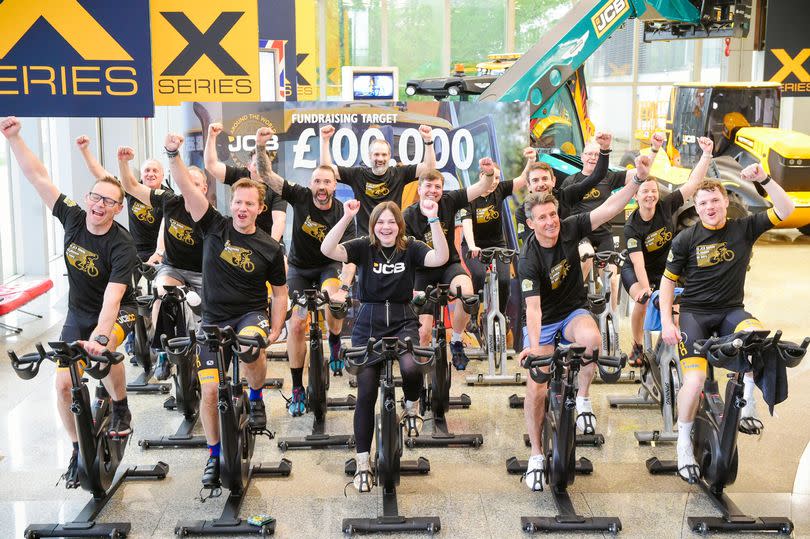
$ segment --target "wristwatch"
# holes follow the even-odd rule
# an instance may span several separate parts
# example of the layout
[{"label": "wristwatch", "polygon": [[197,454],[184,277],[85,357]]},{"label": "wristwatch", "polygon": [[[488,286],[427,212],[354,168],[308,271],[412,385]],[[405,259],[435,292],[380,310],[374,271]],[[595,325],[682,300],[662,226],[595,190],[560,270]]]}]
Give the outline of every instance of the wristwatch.
[{"label": "wristwatch", "polygon": [[103,346],[107,346],[109,343],[109,338],[105,335],[96,335],[93,340]]},{"label": "wristwatch", "polygon": [[347,292],[351,291],[349,285],[345,284],[345,283],[340,286],[340,290],[342,290]]}]

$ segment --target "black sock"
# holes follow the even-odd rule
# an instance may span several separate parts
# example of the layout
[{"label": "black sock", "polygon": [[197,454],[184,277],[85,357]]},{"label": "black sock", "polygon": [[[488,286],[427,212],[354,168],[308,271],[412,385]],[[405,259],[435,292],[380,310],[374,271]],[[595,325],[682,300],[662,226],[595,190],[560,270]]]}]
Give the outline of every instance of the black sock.
[{"label": "black sock", "polygon": [[124,409],[128,409],[128,401],[126,397],[125,398],[119,401],[115,401],[115,400],[112,401],[113,407],[119,409],[123,410]]},{"label": "black sock", "polygon": [[340,344],[340,334],[336,335],[330,332],[328,334],[328,341],[330,346],[333,346],[337,344]]},{"label": "black sock", "polygon": [[74,453],[78,453],[79,449],[79,443],[77,442],[72,442],[73,450]]},{"label": "black sock", "polygon": [[291,368],[292,382],[293,388],[298,387],[303,387],[303,367],[301,368]]}]

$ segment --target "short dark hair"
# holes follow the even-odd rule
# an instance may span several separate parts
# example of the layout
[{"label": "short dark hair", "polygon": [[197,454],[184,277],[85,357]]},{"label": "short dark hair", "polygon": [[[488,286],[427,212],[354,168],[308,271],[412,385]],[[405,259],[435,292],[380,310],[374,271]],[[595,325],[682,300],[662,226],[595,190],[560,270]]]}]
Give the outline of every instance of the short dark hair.
[{"label": "short dark hair", "polygon": [[728,194],[726,189],[724,185],[719,181],[715,179],[704,179],[698,186],[696,192],[703,190],[704,191],[719,191],[724,197],[728,198]]},{"label": "short dark hair", "polygon": [[418,184],[421,185],[424,181],[433,180],[440,180],[444,185],[444,178],[441,172],[436,169],[431,169],[422,174],[418,179]]},{"label": "short dark hair", "polygon": [[126,193],[123,187],[119,181],[115,178],[111,176],[105,176],[97,179],[93,184],[104,183],[113,185],[117,187],[120,193],[120,198],[117,202],[122,203],[126,195]]},{"label": "short dark hair", "polygon": [[524,202],[524,209],[527,217],[531,218],[532,214],[532,209],[536,206],[550,203],[554,203],[555,209],[559,209],[559,203],[555,196],[550,192],[542,192],[540,193],[532,193],[528,194]]}]

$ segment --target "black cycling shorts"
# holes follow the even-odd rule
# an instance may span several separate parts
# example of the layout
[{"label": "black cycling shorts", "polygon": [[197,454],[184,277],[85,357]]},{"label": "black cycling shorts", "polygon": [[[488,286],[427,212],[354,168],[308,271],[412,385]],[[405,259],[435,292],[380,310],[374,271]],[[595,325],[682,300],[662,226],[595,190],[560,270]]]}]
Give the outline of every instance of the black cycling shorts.
[{"label": "black cycling shorts", "polygon": [[705,357],[694,350],[695,341],[708,339],[715,332],[721,336],[729,335],[738,331],[749,329],[763,329],[762,323],[740,307],[709,314],[701,314],[681,311],[679,318],[679,323],[681,334],[681,341],[677,346],[683,373],[699,370],[706,373],[707,361]]},{"label": "black cycling shorts", "polygon": [[[270,324],[267,312],[254,311],[239,317],[213,323],[203,321],[203,325],[210,324],[223,328],[229,325],[238,335],[249,336],[261,335],[265,340],[270,332]],[[208,346],[198,346],[199,351],[197,360],[198,376],[201,384],[210,383],[220,383],[217,365],[217,354],[208,350]],[[231,354],[227,353],[225,357],[226,361],[225,370],[229,369]]]}]

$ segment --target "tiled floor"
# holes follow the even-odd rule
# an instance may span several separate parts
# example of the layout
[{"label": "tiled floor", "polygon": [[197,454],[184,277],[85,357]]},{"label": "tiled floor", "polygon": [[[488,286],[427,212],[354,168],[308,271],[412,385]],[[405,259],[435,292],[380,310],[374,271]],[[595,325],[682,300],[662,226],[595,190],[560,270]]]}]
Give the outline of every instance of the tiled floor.
[{"label": "tiled floor", "polygon": [[[414,516],[441,516],[443,537],[521,537],[520,516],[555,514],[551,493],[530,493],[515,476],[505,474],[504,461],[512,455],[527,458],[521,435],[525,430],[521,411],[508,408],[507,397],[519,387],[463,387],[463,376],[455,373],[453,394],[469,393],[474,405],[468,410],[452,410],[448,417],[452,431],[483,433],[485,440],[481,449],[406,449],[405,458],[428,456],[432,466],[429,476],[403,477],[399,490],[401,513]],[[658,412],[650,409],[609,409],[605,398],[610,394],[634,394],[633,384],[595,385],[592,394],[605,446],[579,450],[594,463],[594,474],[578,477],[570,490],[574,506],[584,515],[620,517],[623,537],[690,537],[686,516],[716,514],[709,499],[699,490],[673,477],[651,477],[643,465],[648,456],[673,457],[673,446],[638,447],[632,431],[659,426]],[[6,364],[0,371],[0,537],[21,537],[27,523],[71,519],[89,498],[85,492],[53,485],[66,466],[70,448],[54,414],[53,369],[46,364],[36,380],[20,381]],[[341,537],[341,519],[351,516],[375,517],[381,501],[376,491],[362,497],[349,488],[344,496],[343,462],[353,455],[349,450],[292,451],[282,454],[273,440],[259,439],[254,460],[271,463],[285,456],[293,461],[292,476],[281,479],[256,479],[251,485],[241,514],[269,513],[276,518],[278,537]],[[131,395],[135,432],[126,456],[126,465],[149,464],[161,460],[170,464],[170,475],[161,482],[131,482],[122,487],[101,516],[102,521],[132,521],[132,537],[171,537],[177,520],[212,518],[220,513],[225,497],[201,503],[197,498],[206,450],[143,450],[135,443],[138,439],[174,432],[181,417],[162,408],[163,396]],[[764,418],[766,429],[761,437],[741,437],[739,478],[727,491],[743,510],[763,516],[789,516],[795,521],[795,537],[810,537],[810,494],[793,494],[794,483],[807,485],[810,478],[796,479],[800,459],[810,439],[805,412],[810,401],[810,361],[790,372],[791,398],[777,408],[776,416]],[[758,244],[748,280],[747,307],[771,327],[780,327],[791,340],[810,333],[810,285],[806,268],[810,265],[810,244],[792,234],[776,234]],[[8,349],[31,350],[32,343],[58,337],[64,303],[54,292],[32,305],[32,310],[46,313],[46,319],[26,324],[23,336],[0,339],[0,353]],[[268,394],[270,422],[278,436],[304,435],[311,426],[311,417],[290,419],[277,392]],[[330,411],[327,420],[332,433],[351,433],[351,411]],[[289,390],[287,363],[269,362],[268,375],[284,376]],[[346,377],[333,380],[332,396],[349,393]],[[483,363],[471,362],[473,373],[486,368]]]}]

